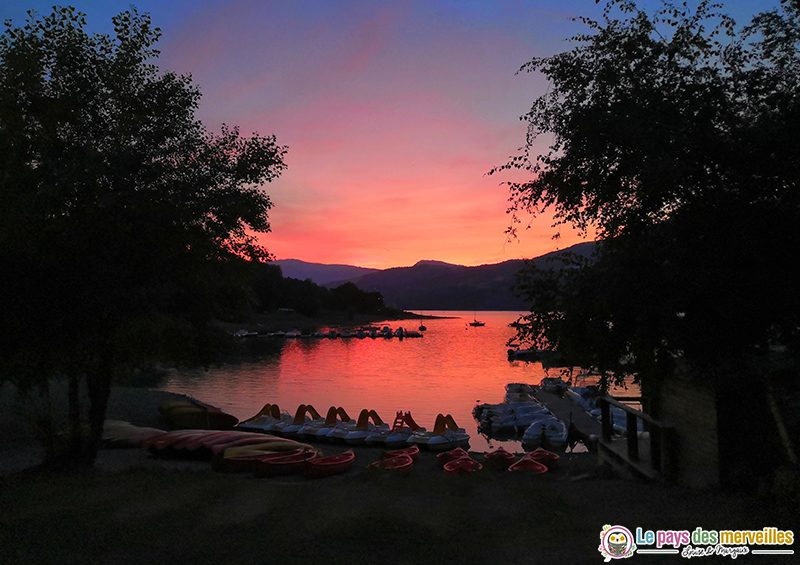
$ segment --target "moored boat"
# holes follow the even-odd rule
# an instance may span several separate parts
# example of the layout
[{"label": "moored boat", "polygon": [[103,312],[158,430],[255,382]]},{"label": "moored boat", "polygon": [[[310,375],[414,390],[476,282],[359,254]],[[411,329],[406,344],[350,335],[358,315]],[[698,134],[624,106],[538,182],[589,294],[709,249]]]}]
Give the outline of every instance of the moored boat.
[{"label": "moored boat", "polygon": [[513,463],[508,467],[508,471],[512,472],[523,471],[530,471],[536,474],[542,474],[548,472],[548,467],[539,461],[532,459],[529,455],[531,454],[527,454],[520,459],[520,460]]},{"label": "moored boat", "polygon": [[479,471],[484,467],[477,461],[468,456],[460,457],[446,463],[443,468],[446,474],[454,476],[472,474]]},{"label": "moored boat", "polygon": [[369,469],[371,470],[392,471],[404,476],[408,475],[412,467],[414,461],[410,455],[406,454],[401,454],[393,457],[382,457],[381,459],[370,464]]},{"label": "moored boat", "polygon": [[317,458],[319,454],[316,450],[310,449],[302,449],[295,453],[258,457],[254,459],[253,466],[254,475],[258,478],[279,476],[298,473],[302,472],[307,462],[312,459]]}]

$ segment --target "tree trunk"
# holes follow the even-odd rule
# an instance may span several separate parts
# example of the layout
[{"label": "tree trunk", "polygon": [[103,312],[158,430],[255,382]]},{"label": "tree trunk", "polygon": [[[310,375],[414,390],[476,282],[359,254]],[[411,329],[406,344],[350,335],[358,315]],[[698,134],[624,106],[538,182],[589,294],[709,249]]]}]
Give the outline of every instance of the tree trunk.
[{"label": "tree trunk", "polygon": [[80,412],[79,379],[77,372],[71,370],[68,375],[68,397],[69,443],[69,457],[78,458],[83,446],[81,429]]},{"label": "tree trunk", "polygon": [[97,366],[87,375],[87,388],[90,402],[89,411],[89,419],[90,431],[85,453],[85,459],[83,463],[87,466],[93,465],[102,442],[103,429],[111,387],[113,368],[110,352],[102,352]]}]

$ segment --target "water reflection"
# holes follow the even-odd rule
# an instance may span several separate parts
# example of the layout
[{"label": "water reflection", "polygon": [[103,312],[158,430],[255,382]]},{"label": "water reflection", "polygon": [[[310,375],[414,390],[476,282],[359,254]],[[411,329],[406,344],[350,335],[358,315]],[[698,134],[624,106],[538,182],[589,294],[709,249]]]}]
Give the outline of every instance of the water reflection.
[{"label": "water reflection", "polygon": [[[430,312],[435,315],[451,316],[446,319],[426,320],[427,330],[423,339],[373,338],[309,338],[278,340],[255,338],[241,361],[204,371],[173,371],[160,389],[192,395],[244,419],[256,414],[265,403],[277,404],[292,414],[300,403],[311,404],[323,414],[330,405],[343,406],[352,415],[364,408],[376,410],[385,421],[392,421],[397,410],[411,411],[418,424],[431,428],[438,413],[452,414],[458,424],[471,433],[471,449],[484,450],[501,445],[510,450],[521,451],[520,442],[493,440],[479,435],[472,411],[477,402],[502,402],[506,384],[510,382],[538,383],[546,374],[540,364],[508,360],[506,343],[516,332],[508,324],[518,319],[517,312],[482,312],[479,318],[487,324],[481,327],[468,326],[474,314],[470,312]],[[416,328],[418,323],[411,321],[386,323],[392,327]]]}]

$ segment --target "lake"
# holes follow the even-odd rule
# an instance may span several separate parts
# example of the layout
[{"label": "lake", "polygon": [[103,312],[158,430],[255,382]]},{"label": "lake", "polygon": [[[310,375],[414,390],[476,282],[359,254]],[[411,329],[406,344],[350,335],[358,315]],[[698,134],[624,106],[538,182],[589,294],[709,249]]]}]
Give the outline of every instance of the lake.
[{"label": "lake", "polygon": [[[506,384],[512,382],[537,384],[546,374],[540,363],[507,360],[507,343],[516,330],[508,325],[520,316],[515,312],[478,312],[477,316],[486,326],[472,327],[474,312],[426,311],[421,314],[447,317],[425,320],[424,338],[337,338],[300,338],[296,339],[252,338],[243,340],[248,352],[240,362],[204,371],[172,371],[159,389],[186,394],[219,407],[243,420],[254,415],[268,402],[293,414],[300,404],[312,404],[323,417],[330,405],[343,407],[351,418],[356,418],[362,408],[373,409],[390,425],[397,411],[410,411],[418,424],[432,430],[437,413],[452,414],[459,426],[466,428],[471,437],[470,448],[479,452],[499,446],[518,452],[522,451],[520,442],[491,440],[478,434],[472,410],[476,403],[498,403],[503,401]],[[421,325],[417,319],[375,324],[416,329]]]}]

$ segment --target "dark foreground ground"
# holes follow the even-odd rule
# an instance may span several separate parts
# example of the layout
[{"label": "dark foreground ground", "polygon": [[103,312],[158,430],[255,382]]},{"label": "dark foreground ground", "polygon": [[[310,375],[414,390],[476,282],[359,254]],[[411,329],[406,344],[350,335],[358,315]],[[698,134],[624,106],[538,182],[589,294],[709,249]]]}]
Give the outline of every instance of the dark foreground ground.
[{"label": "dark foreground ground", "polygon": [[[360,449],[353,469],[346,474],[312,482],[299,477],[265,479],[214,473],[207,462],[157,460],[141,449],[103,450],[92,472],[56,474],[23,470],[38,457],[29,433],[9,406],[9,390],[2,390],[0,458],[0,564],[33,563],[244,563],[340,563],[344,564],[457,563],[602,563],[598,537],[604,524],[655,530],[761,529],[767,525],[789,530],[796,522],[796,509],[778,497],[730,495],[634,481],[597,466],[594,454],[567,454],[559,471],[539,476],[486,469],[473,477],[449,477],[438,468],[434,454],[424,452],[408,477],[368,474],[366,464],[379,458],[379,449]],[[144,389],[116,388],[112,396],[109,416],[143,426],[164,427],[155,406],[170,395]],[[742,555],[735,561],[749,563],[794,563],[795,557]],[[630,562],[670,563],[686,561],[678,556],[635,555]],[[731,562],[729,557],[701,557],[699,563]],[[324,449],[328,455],[345,449],[333,446]]]}]

